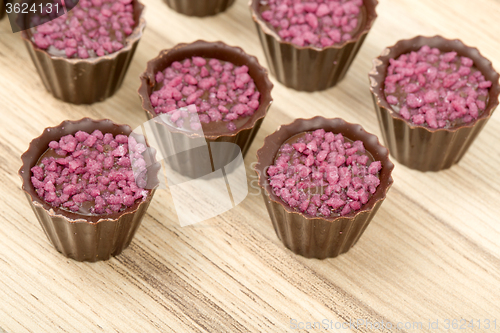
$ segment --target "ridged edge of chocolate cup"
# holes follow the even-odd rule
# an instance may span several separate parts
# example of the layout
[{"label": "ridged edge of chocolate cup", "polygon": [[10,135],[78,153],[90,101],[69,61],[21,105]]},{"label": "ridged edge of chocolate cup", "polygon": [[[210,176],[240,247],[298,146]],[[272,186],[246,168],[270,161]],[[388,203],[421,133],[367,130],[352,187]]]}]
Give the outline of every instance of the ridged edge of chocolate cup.
[{"label": "ridged edge of chocolate cup", "polygon": [[[222,42],[208,42],[201,39],[192,43],[181,43],[168,50],[162,50],[157,57],[148,62],[146,71],[140,77],[141,85],[138,91],[143,109],[149,119],[153,119],[157,116],[151,103],[150,96],[156,83],[155,76],[158,71],[163,70],[173,62],[178,61],[194,56],[206,57],[229,61],[238,66],[245,65],[249,66],[249,73],[256,84],[256,88],[260,93],[259,107],[244,126],[239,127],[235,132],[224,131],[219,133],[211,134],[205,133],[204,137],[209,145],[212,142],[228,142],[237,144],[240,148],[243,156],[245,156],[257,132],[273,101],[271,94],[273,85],[269,79],[267,70],[260,65],[257,58],[248,54],[241,48],[230,46]],[[184,142],[201,137],[196,133],[187,133],[160,121],[155,122],[160,125],[153,129],[160,142]],[[186,165],[185,160],[176,162],[174,158],[169,160],[173,168],[184,175],[192,177],[200,174],[199,165]],[[226,162],[230,162],[231,154]],[[187,143],[183,146],[192,146]],[[197,153],[192,149],[193,154]]]},{"label": "ridged edge of chocolate cup", "polygon": [[46,89],[55,97],[65,102],[76,104],[90,104],[102,101],[112,96],[121,86],[146,25],[144,14],[144,6],[139,0],[134,0],[134,19],[137,23],[131,35],[126,38],[127,43],[121,50],[105,56],[85,59],[71,59],[51,55],[44,50],[38,48],[30,39],[27,31],[22,31],[21,36],[24,41],[33,62]]},{"label": "ridged edge of chocolate cup", "polygon": [[[469,47],[458,39],[450,40],[438,35],[432,37],[418,36],[405,40],[400,40],[396,44],[385,49],[380,56],[373,60],[373,67],[369,73],[370,89],[384,139],[393,157],[399,162],[407,167],[421,171],[437,171],[449,168],[454,164],[459,162],[491,116],[493,112],[499,103],[498,99],[500,92],[499,75],[494,69],[491,62],[479,53],[477,48]],[[489,89],[489,100],[485,110],[478,118],[470,123],[447,129],[433,129],[423,126],[413,125],[409,123],[390,107],[385,98],[384,89],[384,83],[389,59],[411,51],[415,51],[424,45],[438,48],[444,52],[455,51],[461,56],[466,56],[473,59],[475,65],[488,80],[492,81],[492,85]]]},{"label": "ridged edge of chocolate cup", "polygon": [[[286,247],[295,253],[308,258],[322,259],[337,256],[348,251],[359,239],[386,197],[387,192],[393,183],[391,173],[395,165],[390,161],[388,149],[381,145],[377,137],[365,131],[361,125],[349,123],[339,118],[329,119],[318,116],[310,119],[297,119],[289,124],[278,127],[277,131],[265,138],[263,147],[257,151],[257,163],[255,167],[264,200],[277,235]],[[375,160],[381,161],[380,184],[375,193],[361,209],[341,217],[318,218],[294,210],[274,194],[270,186],[266,172],[267,167],[273,164],[278,150],[285,141],[296,134],[317,129],[323,129],[337,133],[341,133],[350,140],[362,140],[366,150],[372,154]]]},{"label": "ridged edge of chocolate cup", "polygon": [[276,32],[264,22],[259,13],[259,0],[249,0],[249,6],[267,61],[271,74],[282,84],[295,90],[308,92],[325,90],[334,86],[343,79],[363,43],[377,16],[375,8],[378,4],[378,0],[363,0],[366,11],[366,18],[365,27],[356,34],[355,38],[338,45],[334,45],[324,48],[320,48],[309,46],[301,47],[282,40]]},{"label": "ridged edge of chocolate cup", "polygon": [[223,12],[227,10],[236,0],[164,0],[165,2],[170,8],[183,15],[199,17],[212,16]]},{"label": "ridged edge of chocolate cup", "polygon": [[68,134],[73,134],[80,130],[91,132],[97,129],[107,133],[129,135],[133,132],[129,126],[115,124],[110,119],[95,120],[84,118],[76,121],[65,121],[57,126],[46,128],[40,136],[32,140],[27,151],[21,157],[22,165],[18,173],[22,181],[22,188],[39,222],[50,241],[59,252],[68,257],[78,261],[92,261],[106,260],[113,256],[119,255],[130,243],[144,216],[159,183],[158,175],[161,165],[155,160],[154,151],[149,150],[145,157],[151,166],[148,167],[148,181],[149,195],[147,199],[136,203],[131,207],[122,212],[97,216],[86,216],[69,212],[61,209],[52,207],[37,195],[31,181],[31,168],[36,165],[39,158],[48,148],[49,142]]}]

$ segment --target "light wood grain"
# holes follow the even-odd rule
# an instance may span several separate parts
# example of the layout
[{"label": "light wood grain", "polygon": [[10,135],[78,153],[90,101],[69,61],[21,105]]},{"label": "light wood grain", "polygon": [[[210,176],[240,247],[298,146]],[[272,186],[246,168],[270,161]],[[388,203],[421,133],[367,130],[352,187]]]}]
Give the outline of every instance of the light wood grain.
[{"label": "light wood grain", "polygon": [[[206,19],[190,18],[174,13],[160,0],[145,0],[147,28],[121,90],[109,100],[89,106],[76,106],[60,102],[46,92],[18,34],[12,34],[5,18],[0,24],[0,170],[0,331],[17,332],[290,332],[290,318],[306,323],[328,319],[341,322],[358,319],[396,323],[438,321],[443,332],[445,319],[496,320],[500,331],[500,152],[500,111],[494,115],[462,161],[451,169],[437,173],[421,173],[397,164],[393,174],[395,182],[379,212],[357,245],[346,254],[335,259],[321,260],[306,259],[287,251],[276,237],[262,199],[251,186],[249,196],[234,209],[202,223],[182,228],[178,225],[169,190],[158,190],[149,210],[130,247],[121,255],[106,262],[80,263],[65,258],[52,247],[28,205],[16,173],[20,166],[20,156],[45,127],[55,125],[66,119],[107,118],[136,127],[146,120],[136,92],[144,65],[162,49],[198,39],[219,40],[241,47],[267,65],[245,0],[238,0],[226,13]],[[255,185],[252,164],[265,136],[294,118],[318,115],[341,118],[364,125],[365,129],[381,136],[368,87],[367,73],[371,67],[371,59],[398,40],[419,34],[461,38],[466,44],[475,46],[500,69],[500,2],[495,0],[381,0],[377,10],[379,16],[345,79],[335,88],[319,93],[299,93],[274,82],[274,103],[245,160],[250,185]],[[462,332],[493,332],[477,326]],[[362,327],[345,331],[372,331]]]}]

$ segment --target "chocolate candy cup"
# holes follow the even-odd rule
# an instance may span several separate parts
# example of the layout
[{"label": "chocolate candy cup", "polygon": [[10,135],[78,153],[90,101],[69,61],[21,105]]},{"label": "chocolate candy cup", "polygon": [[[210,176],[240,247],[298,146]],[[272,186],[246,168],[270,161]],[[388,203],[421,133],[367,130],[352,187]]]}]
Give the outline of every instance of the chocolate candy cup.
[{"label": "chocolate candy cup", "polygon": [[259,12],[259,0],[250,0],[249,5],[264,51],[270,71],[278,81],[288,87],[301,91],[315,91],[324,90],[334,86],[343,79],[348,69],[365,39],[377,15],[375,10],[378,0],[363,0],[365,13],[365,24],[355,36],[353,40],[346,41],[341,44],[324,48],[310,47],[312,46],[301,47],[282,40],[276,32],[262,18]]},{"label": "chocolate candy cup", "polygon": [[78,104],[90,104],[102,101],[110,97],[120,88],[146,25],[143,13],[144,5],[137,0],[133,0],[135,26],[133,32],[126,39],[126,43],[121,50],[106,56],[83,59],[72,59],[54,56],[36,46],[31,40],[30,32],[26,30],[21,33],[23,39],[31,57],[46,89],[57,98],[69,103]]},{"label": "chocolate candy cup", "polygon": [[[328,119],[319,116],[309,119],[297,119],[290,124],[280,126],[277,131],[265,138],[263,147],[257,151],[257,162],[255,169],[259,178],[259,185],[262,189],[262,194],[277,236],[285,246],[294,252],[305,257],[322,259],[337,256],[348,251],[359,239],[386,197],[386,194],[393,182],[391,175],[394,165],[389,159],[389,151],[381,145],[377,137],[368,133],[359,125],[349,123],[339,118]],[[295,210],[273,193],[267,173],[267,168],[273,164],[276,155],[282,144],[294,135],[307,131],[311,131],[321,129],[335,133],[341,133],[352,141],[361,140],[367,151],[371,153],[375,160],[381,161],[380,184],[376,191],[366,204],[362,206],[360,210],[352,212],[345,216],[324,218],[312,216],[306,213],[301,213]]]},{"label": "chocolate candy cup", "polygon": [[[410,168],[422,171],[437,171],[449,168],[454,164],[459,162],[482,129],[499,103],[498,98],[500,93],[499,74],[494,70],[490,61],[483,57],[476,48],[469,47],[459,40],[451,40],[438,36],[430,37],[418,36],[411,39],[398,41],[395,45],[385,49],[379,57],[373,60],[373,66],[369,74],[371,92],[383,136],[392,156],[399,162]],[[475,65],[492,85],[489,89],[489,100],[483,113],[475,121],[452,128],[442,128],[434,129],[423,126],[413,125],[408,122],[392,109],[385,98],[384,89],[384,83],[390,59],[409,52],[418,50],[425,45],[437,48],[444,52],[456,51],[459,56],[465,56],[471,58]]]},{"label": "chocolate candy cup", "polygon": [[86,216],[70,212],[50,205],[37,195],[31,181],[31,168],[36,165],[40,157],[48,148],[49,142],[60,139],[64,135],[73,134],[80,130],[90,133],[97,129],[105,133],[130,135],[132,131],[128,125],[116,125],[110,120],[94,120],[86,118],[76,121],[65,121],[55,127],[46,128],[42,135],[32,140],[28,149],[21,157],[23,164],[19,171],[22,182],[22,187],[33,210],[48,238],[57,250],[67,257],[80,261],[92,261],[107,260],[112,256],[119,255],[130,243],[144,216],[159,182],[157,176],[159,170],[161,166],[154,158],[154,153],[149,149],[144,153],[145,159],[149,166],[147,170],[147,188],[150,192],[146,200],[138,202],[122,212],[110,214]]},{"label": "chocolate candy cup", "polygon": [[165,0],[166,4],[171,8],[177,12],[189,16],[195,16],[199,17],[210,16],[223,12],[233,4],[235,0]]},{"label": "chocolate candy cup", "polygon": [[[141,85],[138,91],[148,119],[155,119],[157,125],[153,127],[155,137],[163,156],[168,157],[168,164],[175,170],[190,178],[198,178],[220,168],[234,160],[238,152],[233,149],[219,149],[220,145],[210,145],[210,143],[221,142],[235,143],[240,149],[243,156],[245,156],[272,102],[271,92],[273,85],[269,80],[267,70],[260,65],[256,57],[246,54],[241,48],[229,46],[222,42],[208,42],[199,40],[190,44],[179,44],[171,49],[161,51],[157,57],[148,62],[146,71],[141,75]],[[194,56],[213,58],[230,62],[237,66],[247,65],[249,69],[249,74],[255,82],[256,88],[260,93],[260,105],[253,115],[249,117],[247,122],[232,132],[227,129],[227,122],[220,121],[220,126],[214,129],[204,130],[204,138],[200,138],[196,133],[191,133],[177,129],[158,119],[150,100],[150,96],[156,84],[156,73],[165,69],[175,61],[181,61]],[[194,149],[187,149],[181,154],[171,156],[172,147],[198,147]],[[209,165],[212,160],[213,168],[203,168]],[[205,140],[208,145],[208,152],[204,141],[200,143],[200,139]],[[206,163],[201,163],[204,158]]]}]

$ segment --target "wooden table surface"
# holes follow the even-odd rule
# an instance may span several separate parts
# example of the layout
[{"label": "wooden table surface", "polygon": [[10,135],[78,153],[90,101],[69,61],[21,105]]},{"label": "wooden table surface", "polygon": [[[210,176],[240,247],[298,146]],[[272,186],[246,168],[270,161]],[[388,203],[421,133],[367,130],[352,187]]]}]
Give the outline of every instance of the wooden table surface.
[{"label": "wooden table surface", "polygon": [[[336,323],[359,323],[359,327],[344,325],[344,332],[390,331],[388,323],[394,326],[392,331],[442,331],[456,319],[460,332],[489,332],[500,331],[500,147],[500,111],[493,116],[461,162],[448,170],[432,174],[413,171],[397,163],[393,175],[395,182],[381,208],[356,246],[339,258],[323,260],[306,259],[289,252],[276,237],[261,196],[251,186],[249,196],[237,207],[215,218],[187,227],[179,227],[169,190],[158,190],[132,244],[121,255],[106,262],[80,263],[66,258],[57,252],[49,242],[27,202],[17,172],[21,164],[19,158],[33,138],[39,135],[45,127],[55,125],[66,119],[107,118],[136,127],[147,120],[136,92],[145,63],[162,49],[198,39],[222,40],[257,56],[265,67],[266,63],[246,1],[238,0],[225,14],[203,19],[185,17],[172,11],[160,0],[144,0],[148,25],[122,87],[114,97],[92,106],[74,106],[56,100],[44,89],[19,35],[10,33],[7,19],[0,22],[0,104],[1,120],[0,143],[0,332],[283,332],[306,326],[308,322],[324,322],[332,332]],[[336,88],[316,93],[300,93],[284,87],[274,80],[274,102],[245,160],[249,182],[256,181],[251,166],[264,138],[280,125],[299,117],[325,116],[338,117],[360,125],[381,137],[369,90],[367,74],[372,60],[387,46],[418,34],[461,38],[466,44],[476,46],[500,70],[500,0],[381,0],[377,10],[379,16],[346,77]],[[385,323],[377,329],[367,325],[367,321]],[[438,323],[438,329],[429,328],[429,321]],[[324,332],[317,327],[301,331]]]}]

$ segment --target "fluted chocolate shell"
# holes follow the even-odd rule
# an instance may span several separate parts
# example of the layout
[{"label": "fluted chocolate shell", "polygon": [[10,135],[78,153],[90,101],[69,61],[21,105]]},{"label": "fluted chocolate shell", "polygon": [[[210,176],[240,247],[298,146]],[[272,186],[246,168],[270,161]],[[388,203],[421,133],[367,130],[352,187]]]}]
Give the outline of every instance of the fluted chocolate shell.
[{"label": "fluted chocolate shell", "polygon": [[93,262],[108,259],[113,256],[119,255],[130,243],[144,216],[158,184],[158,172],[161,166],[155,159],[154,152],[148,149],[144,155],[148,166],[147,173],[147,187],[149,194],[146,200],[137,202],[122,212],[102,215],[82,215],[51,206],[39,197],[31,181],[31,168],[36,165],[40,157],[47,149],[50,141],[59,140],[62,136],[75,133],[80,130],[91,133],[95,130],[100,130],[105,133],[129,135],[132,131],[128,125],[116,125],[110,120],[94,120],[86,118],[76,121],[65,121],[55,127],[46,128],[42,135],[32,140],[28,149],[21,157],[22,163],[19,173],[22,180],[22,187],[33,210],[48,238],[57,250],[67,257],[80,261],[88,261]]},{"label": "fluted chocolate shell", "polygon": [[57,98],[69,103],[78,104],[90,104],[102,101],[112,96],[121,86],[146,25],[143,13],[144,5],[137,0],[133,0],[135,26],[131,35],[126,38],[126,43],[121,50],[106,56],[83,59],[72,59],[54,56],[36,46],[32,41],[29,30],[22,31],[21,35],[43,83],[47,90]]},{"label": "fluted chocolate shell", "polygon": [[202,17],[215,15],[219,13],[223,12],[233,4],[235,0],[164,0],[168,6],[177,12],[189,16],[193,16]]},{"label": "fluted chocolate shell", "polygon": [[[217,142],[224,142],[235,143],[240,149],[243,156],[245,156],[272,102],[271,92],[273,85],[269,79],[267,70],[260,65],[256,57],[246,54],[241,48],[229,46],[222,42],[210,42],[199,40],[189,44],[182,43],[175,46],[171,49],[161,51],[157,57],[148,62],[146,71],[141,75],[141,85],[138,91],[148,119],[155,119],[159,125],[154,127],[153,131],[163,156],[169,156],[172,149],[168,147],[198,147],[200,144],[190,143],[201,138],[195,133],[190,133],[182,131],[159,120],[150,101],[150,97],[156,84],[156,73],[168,67],[175,61],[180,61],[195,56],[213,58],[230,62],[237,66],[247,65],[249,69],[249,74],[255,82],[256,88],[260,93],[260,105],[253,115],[241,126],[232,132],[227,129],[227,122],[221,122],[218,129],[204,130],[204,138],[208,146],[208,151],[202,147],[185,151],[182,155],[172,156],[167,160],[174,170],[181,171],[183,175],[193,178],[197,178],[215,170],[205,170],[206,163],[188,163],[188,161],[199,161],[204,158],[211,160],[213,153],[210,143]],[[216,164],[223,166],[234,160],[236,152],[232,149],[224,152],[218,151],[217,161],[212,161],[214,168],[218,169]]]},{"label": "fluted chocolate shell", "polygon": [[334,86],[343,79],[372,26],[377,15],[375,9],[379,0],[363,0],[365,17],[364,27],[360,28],[354,39],[330,47],[320,48],[309,46],[301,47],[282,40],[279,36],[262,18],[259,12],[259,6],[260,0],[250,0],[249,5],[267,61],[271,74],[275,76],[278,81],[288,87],[301,91],[320,91]]},{"label": "fluted chocolate shell", "polygon": [[[322,259],[337,256],[348,251],[357,242],[380,207],[393,181],[391,174],[394,167],[393,163],[389,160],[389,151],[381,145],[377,137],[367,132],[359,125],[349,123],[339,118],[328,119],[319,116],[309,119],[297,119],[290,124],[280,126],[277,131],[265,138],[263,147],[258,150],[255,169],[259,178],[259,185],[262,189],[262,194],[272,222],[277,235],[284,245],[295,253],[305,257]],[[380,184],[376,191],[366,204],[359,210],[345,216],[324,218],[312,216],[306,213],[301,213],[295,210],[273,193],[267,173],[268,167],[274,164],[275,157],[281,145],[291,137],[302,132],[311,131],[321,129],[335,133],[341,133],[351,140],[361,140],[367,150],[375,160],[381,161]]]},{"label": "fluted chocolate shell", "polygon": [[[499,103],[498,99],[500,92],[499,75],[493,68],[491,62],[482,56],[478,49],[466,46],[463,42],[457,39],[451,40],[438,36],[428,37],[418,36],[411,39],[398,41],[395,45],[385,49],[379,57],[373,60],[373,67],[369,73],[370,87],[376,111],[383,136],[392,156],[400,163],[410,168],[422,171],[437,171],[449,168],[454,164],[459,162],[489,119]],[[485,110],[475,121],[455,127],[432,129],[425,126],[412,125],[391,108],[385,99],[384,88],[384,83],[390,59],[409,52],[418,50],[425,45],[437,48],[444,52],[456,51],[459,56],[465,56],[470,58],[474,61],[474,65],[478,68],[487,80],[491,81],[492,85],[489,89],[489,100]]]}]

